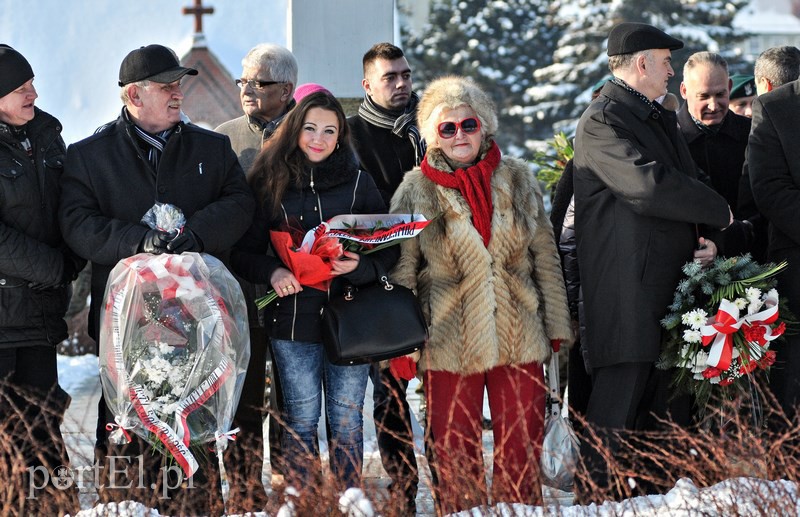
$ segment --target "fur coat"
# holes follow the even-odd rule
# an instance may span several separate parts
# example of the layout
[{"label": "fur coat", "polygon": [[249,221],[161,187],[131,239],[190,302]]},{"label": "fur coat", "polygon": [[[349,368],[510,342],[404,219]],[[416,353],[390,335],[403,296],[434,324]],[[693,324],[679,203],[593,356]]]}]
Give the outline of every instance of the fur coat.
[{"label": "fur coat", "polygon": [[[416,290],[429,324],[429,339],[420,362],[420,368],[468,375],[487,371],[496,366],[542,362],[549,358],[552,340],[559,340],[569,345],[573,339],[562,273],[550,223],[544,211],[541,194],[535,178],[524,162],[504,156],[492,176],[493,209],[491,239],[487,248],[472,223],[469,205],[457,190],[436,185],[417,168],[407,174],[392,200],[391,211],[395,213],[420,213],[430,219],[440,214],[418,237],[402,242],[401,257],[391,275],[394,281]],[[446,171],[451,170],[439,149],[428,149],[428,163],[434,167]]]}]

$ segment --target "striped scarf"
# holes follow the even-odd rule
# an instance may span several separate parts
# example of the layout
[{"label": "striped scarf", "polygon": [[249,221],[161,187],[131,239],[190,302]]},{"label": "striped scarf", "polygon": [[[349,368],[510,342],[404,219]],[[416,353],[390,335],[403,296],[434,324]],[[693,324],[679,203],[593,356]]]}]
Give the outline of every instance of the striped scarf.
[{"label": "striped scarf", "polygon": [[[160,157],[174,129],[174,127],[160,132],[156,134],[152,134],[144,130],[134,123],[133,125],[135,133],[140,142],[144,143],[148,153],[148,159],[156,172],[157,170]],[[127,110],[123,110],[126,120],[131,121]]]},{"label": "striped scarf", "polygon": [[401,138],[408,137],[412,144],[415,154],[415,165],[419,165],[422,161],[426,151],[426,145],[419,132],[416,122],[416,110],[419,99],[416,93],[412,92],[409,101],[402,114],[396,117],[391,115],[375,104],[370,96],[366,95],[359,108],[359,115],[368,122],[376,126],[391,130],[393,134]]}]

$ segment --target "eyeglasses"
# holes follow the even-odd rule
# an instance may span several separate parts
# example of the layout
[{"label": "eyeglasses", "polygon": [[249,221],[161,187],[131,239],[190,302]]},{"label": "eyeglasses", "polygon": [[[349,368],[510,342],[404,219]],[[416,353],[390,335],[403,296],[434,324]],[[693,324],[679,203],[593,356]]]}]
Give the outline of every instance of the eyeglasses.
[{"label": "eyeglasses", "polygon": [[276,84],[284,84],[286,81],[263,81],[251,79],[252,80],[240,79],[236,79],[235,83],[239,88],[243,88],[249,86],[253,89],[262,90],[268,86]]},{"label": "eyeglasses", "polygon": [[439,136],[444,139],[448,139],[452,138],[456,135],[459,128],[466,134],[470,135],[479,131],[481,127],[481,124],[479,119],[475,117],[470,117],[457,122],[448,121],[440,123],[437,128]]}]

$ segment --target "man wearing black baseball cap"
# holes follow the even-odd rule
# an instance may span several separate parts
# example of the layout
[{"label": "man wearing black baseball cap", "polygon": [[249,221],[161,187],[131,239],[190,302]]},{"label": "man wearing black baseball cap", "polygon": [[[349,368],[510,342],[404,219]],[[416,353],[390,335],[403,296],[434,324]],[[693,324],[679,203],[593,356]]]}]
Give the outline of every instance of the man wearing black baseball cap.
[{"label": "man wearing black baseball cap", "polygon": [[[51,472],[58,466],[67,464],[66,450],[59,427],[70,397],[59,387],[55,346],[68,337],[67,326],[64,320],[69,298],[69,285],[85,263],[68,249],[57,226],[57,208],[60,196],[59,179],[63,169],[65,146],[60,134],[62,127],[58,120],[35,106],[37,96],[32,67],[22,54],[7,45],[0,44],[0,201],[0,337],[0,422],[22,421],[29,431],[7,434],[9,445],[4,450],[19,452],[19,458],[13,458],[6,452],[0,455],[0,462],[21,460],[29,469],[7,482],[20,488],[45,487],[37,471]],[[58,504],[58,491],[53,488],[33,491],[21,513],[37,513],[26,504],[39,503],[39,513],[47,513],[48,504]],[[72,509],[78,510],[76,498]]]},{"label": "man wearing black baseball cap", "polygon": [[[585,341],[594,384],[586,414],[589,427],[598,433],[606,452],[617,458],[628,431],[654,428],[653,414],[667,418],[664,390],[669,386],[669,374],[654,368],[661,349],[661,321],[671,300],[684,263],[694,260],[706,266],[716,255],[715,243],[697,234],[700,225],[720,229],[729,226],[733,218],[725,199],[697,178],[699,173],[683,138],[679,135],[675,114],[654,101],[667,92],[667,82],[673,75],[671,51],[684,47],[681,41],[650,25],[625,22],[612,27],[608,40],[608,61],[612,77],[582,116],[576,131],[574,164],[575,228],[584,299]],[[629,496],[627,480],[610,479],[604,457],[588,437],[582,441],[581,452],[590,476],[603,493],[590,493],[580,482],[576,491],[580,501]],[[637,489],[646,489],[645,476],[636,479]],[[632,466],[634,472],[647,471],[642,463]]]},{"label": "man wearing black baseball cap", "polygon": [[[181,121],[182,88],[181,78],[198,73],[194,69],[182,67],[172,50],[160,45],[149,45],[130,52],[123,61],[118,75],[124,105],[118,119],[102,127],[93,135],[69,147],[62,184],[63,192],[59,213],[60,224],[66,240],[76,253],[92,261],[92,283],[89,334],[97,340],[106,283],[111,269],[121,260],[141,252],[156,254],[166,253],[203,252],[218,256],[230,249],[250,225],[255,203],[228,137]],[[168,203],[181,209],[187,221],[182,232],[176,238],[160,230],[151,229],[140,221],[155,202]],[[145,498],[156,505],[191,503],[201,513],[217,513],[208,503],[217,492],[211,483],[206,490],[192,490],[161,501],[148,484],[132,487],[145,489],[135,496]],[[114,456],[116,451],[109,449],[105,424],[115,421],[101,398],[99,410],[96,449],[100,466],[110,471],[104,455]],[[140,446],[147,462],[154,464],[164,458],[144,443],[134,444]],[[112,490],[107,482],[101,497],[115,499],[131,496],[131,492]],[[201,478],[214,468],[200,467]],[[196,475],[192,478],[196,487],[202,480]],[[116,487],[129,483],[118,478]]]}]

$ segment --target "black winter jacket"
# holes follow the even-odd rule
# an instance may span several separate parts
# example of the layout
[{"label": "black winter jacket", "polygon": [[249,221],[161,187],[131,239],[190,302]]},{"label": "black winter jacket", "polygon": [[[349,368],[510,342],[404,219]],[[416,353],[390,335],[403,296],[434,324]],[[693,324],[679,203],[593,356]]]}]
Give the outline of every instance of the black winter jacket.
[{"label": "black winter jacket", "polygon": [[347,120],[351,131],[351,139],[362,169],[371,174],[388,208],[392,197],[402,181],[405,173],[411,170],[417,165],[414,148],[409,138],[396,136],[390,129],[382,128],[371,123],[356,114]]},{"label": "black winter jacket", "polygon": [[[232,265],[235,272],[250,282],[269,284],[272,273],[279,267],[285,267],[277,257],[266,254],[270,246],[269,231],[285,229],[287,224],[307,231],[337,215],[348,214],[376,214],[387,213],[387,209],[371,176],[358,168],[351,151],[343,149],[335,151],[323,164],[307,168],[300,187],[292,186],[285,193],[282,200],[283,216],[273,218],[268,215],[265,203],[258,203],[254,223],[232,252]],[[387,273],[399,257],[399,247],[393,246],[372,254],[361,256],[357,269],[351,273],[334,279],[327,292],[306,287],[298,294],[278,299],[266,308],[266,321],[272,338],[308,342],[320,342],[320,308],[331,298],[342,294],[346,284],[363,285],[377,280],[378,264]]]},{"label": "black winter jacket", "polygon": [[0,348],[11,347],[56,344],[67,337],[67,327],[64,318],[69,300],[69,285],[36,291],[30,288],[28,284],[58,284],[63,278],[65,266],[76,275],[84,263],[66,247],[58,227],[57,212],[60,193],[59,178],[62,174],[65,155],[65,146],[60,134],[62,127],[59,121],[36,107],[34,117],[26,126],[27,135],[33,150],[32,162],[9,126],[0,123]]},{"label": "black winter jacket", "polygon": [[179,123],[165,146],[156,172],[138,146],[132,124],[121,117],[102,128],[96,134],[69,147],[62,185],[63,194],[59,217],[65,239],[78,254],[92,261],[92,287],[89,332],[95,338],[99,329],[99,314],[109,273],[119,260],[135,255],[142,239],[149,228],[140,222],[143,215],[157,202],[173,204],[182,210],[186,218],[186,227],[195,233],[202,242],[205,252],[218,255],[232,247],[250,225],[255,202],[228,137],[190,124]]}]

